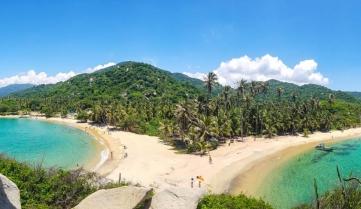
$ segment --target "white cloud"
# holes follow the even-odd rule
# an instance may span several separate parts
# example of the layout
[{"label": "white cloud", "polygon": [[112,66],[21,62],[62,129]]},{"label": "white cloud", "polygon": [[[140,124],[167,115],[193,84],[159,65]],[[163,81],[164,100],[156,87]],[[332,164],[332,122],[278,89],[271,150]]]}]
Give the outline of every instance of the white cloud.
[{"label": "white cloud", "polygon": [[[14,84],[32,84],[36,85],[45,84],[54,84],[63,81],[65,81],[79,74],[73,71],[65,72],[61,72],[53,76],[49,76],[48,74],[44,72],[40,72],[38,73],[34,70],[30,70],[26,73],[24,73],[10,77],[0,78],[0,87],[2,87]],[[92,68],[88,68],[81,73],[91,73],[114,65],[116,64],[111,62],[106,64],[96,66]]]},{"label": "white cloud", "polygon": [[116,63],[112,62],[108,62],[110,63],[94,66],[96,67],[88,68],[84,71],[86,72],[84,73],[92,73],[99,70],[109,67],[116,65]]},{"label": "white cloud", "polygon": [[[329,79],[316,70],[318,65],[314,60],[305,60],[300,62],[292,68],[284,64],[283,61],[278,58],[267,54],[267,55],[253,59],[247,56],[243,56],[239,58],[235,58],[225,62],[222,62],[218,68],[213,71],[218,75],[218,80],[220,84],[233,86],[242,79],[261,81],[266,81],[272,79],[299,84],[299,85],[312,83],[313,84],[326,85],[329,83]],[[200,78],[201,73],[183,73],[191,77]]]},{"label": "white cloud", "polygon": [[44,72],[37,73],[33,70],[31,70],[26,73],[5,78],[0,79],[0,87],[2,87],[7,86],[13,84],[33,84],[37,85],[42,84],[50,84],[55,83],[66,80],[76,75],[76,73],[72,71],[71,71],[67,73],[59,73],[54,76],[49,76]]}]

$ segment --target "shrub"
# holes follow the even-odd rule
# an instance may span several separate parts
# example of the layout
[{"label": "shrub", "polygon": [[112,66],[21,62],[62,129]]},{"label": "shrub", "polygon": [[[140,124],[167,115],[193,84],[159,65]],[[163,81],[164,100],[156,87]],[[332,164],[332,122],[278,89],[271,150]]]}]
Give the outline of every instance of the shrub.
[{"label": "shrub", "polygon": [[198,143],[192,143],[188,145],[187,148],[187,153],[193,153],[201,150],[201,148]]},{"label": "shrub", "polygon": [[[87,172],[81,169],[67,171],[55,168],[49,169],[42,168],[41,166],[30,166],[24,163],[20,163],[12,159],[7,158],[3,156],[0,156],[0,173],[6,176],[16,184],[20,191],[22,208],[27,209],[32,209],[36,208],[45,209],[65,209],[74,207],[85,197],[99,189],[111,187],[115,187],[115,184],[100,184],[100,178],[93,173]],[[117,185],[118,187],[126,184],[122,183]]]},{"label": "shrub", "polygon": [[361,209],[361,180],[355,177],[343,178],[337,166],[337,170],[340,186],[332,190],[319,197],[316,180],[315,181],[315,199],[312,203],[301,205],[294,209],[314,209],[312,208],[321,209]]},{"label": "shrub", "polygon": [[10,107],[4,104],[0,104],[0,113],[4,113],[8,112],[9,108]]},{"label": "shrub", "polygon": [[86,123],[88,121],[89,117],[88,113],[84,111],[80,111],[77,115],[77,120],[78,120],[83,123]]},{"label": "shrub", "polygon": [[219,195],[208,195],[202,198],[202,199],[198,205],[197,209],[273,209],[270,205],[266,203],[262,200],[260,200],[253,198],[246,197],[245,195],[241,194],[237,196],[223,194]]}]

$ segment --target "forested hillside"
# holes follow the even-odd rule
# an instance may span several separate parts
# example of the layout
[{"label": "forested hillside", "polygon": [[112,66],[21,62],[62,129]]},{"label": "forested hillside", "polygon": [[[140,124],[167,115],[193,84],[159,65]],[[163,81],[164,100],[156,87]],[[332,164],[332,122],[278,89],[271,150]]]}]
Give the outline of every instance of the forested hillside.
[{"label": "forested hillside", "polygon": [[360,100],[361,100],[361,92],[345,92],[348,94]]},{"label": "forested hillside", "polygon": [[28,89],[34,86],[35,85],[29,84],[13,84],[15,85],[10,85],[0,88],[0,97],[2,97],[10,95],[10,94],[25,90],[26,89]]},{"label": "forested hillside", "polygon": [[114,100],[124,102],[128,101],[147,100],[152,100],[176,102],[183,99],[195,97],[200,94],[200,90],[187,82],[178,80],[170,73],[147,64],[131,62],[125,62],[96,72],[91,74],[82,74],[72,78],[67,81],[52,85],[41,85],[13,95],[18,98],[28,98],[33,100],[46,98],[50,100],[67,103],[71,108],[78,107],[90,107],[97,102],[110,102]]},{"label": "forested hillside", "polygon": [[290,83],[282,82],[275,80],[270,80],[266,82],[268,87],[268,91],[266,95],[261,99],[273,99],[273,100],[278,98],[278,91],[282,91],[282,98],[286,99],[295,96],[301,99],[317,98],[321,100],[328,99],[329,95],[333,94],[337,99],[349,102],[359,102],[354,96],[342,91],[334,91],[330,89],[323,86],[313,84],[309,84],[300,86]]},{"label": "forested hillside", "polygon": [[[16,98],[25,98],[33,100],[40,100],[46,98],[49,100],[55,100],[67,103],[69,107],[89,107],[96,102],[108,102],[114,100],[125,102],[130,102],[143,99],[160,100],[173,102],[178,102],[187,98],[197,98],[198,96],[207,94],[204,86],[204,82],[198,79],[192,78],[180,73],[172,73],[155,67],[148,64],[133,62],[125,62],[96,72],[91,74],[82,74],[70,79],[67,81],[52,85],[40,85],[32,88],[28,87],[23,91],[11,95]],[[337,99],[349,102],[358,102],[357,93],[349,93],[338,91],[334,91],[322,86],[311,84],[300,86],[293,84],[274,80],[270,80],[264,83],[267,87],[266,91],[261,95],[256,95],[259,100],[278,100],[280,91],[282,91],[281,99],[287,99],[294,97],[301,99],[317,98],[321,100],[328,99],[329,95],[333,94]],[[218,96],[225,88],[215,82],[212,92],[212,96]],[[231,91],[236,91],[236,89],[231,89]]]},{"label": "forested hillside", "polygon": [[217,75],[209,72],[204,82],[178,73],[171,73],[144,63],[125,62],[90,74],[82,74],[72,78],[67,81],[52,85],[40,85],[12,95],[8,98],[0,100],[0,114],[16,114],[20,111],[24,112],[35,111],[44,113],[48,118],[59,114],[64,117],[71,113],[76,114],[78,119],[84,122],[90,120],[96,123],[111,125],[119,129],[132,132],[159,136],[169,143],[182,142],[189,152],[202,151],[217,146],[218,142],[228,138],[241,137],[252,135],[272,137],[276,135],[299,134],[307,135],[315,131],[327,131],[333,129],[344,129],[360,125],[361,105],[358,99],[344,92],[334,91],[322,86],[314,85],[299,86],[274,80],[265,82],[247,81],[241,80],[234,89],[228,86],[222,86],[217,83]]}]

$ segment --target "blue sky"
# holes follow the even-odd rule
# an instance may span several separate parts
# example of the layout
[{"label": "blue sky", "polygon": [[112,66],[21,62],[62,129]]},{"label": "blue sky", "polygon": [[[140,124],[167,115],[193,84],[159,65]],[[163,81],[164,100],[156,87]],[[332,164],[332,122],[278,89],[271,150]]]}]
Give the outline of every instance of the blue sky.
[{"label": "blue sky", "polygon": [[44,72],[50,75],[72,71],[79,73],[90,67],[111,62],[120,62],[126,60],[144,61],[165,69],[178,72],[205,72],[215,70],[229,74],[230,68],[220,69],[220,62],[228,63],[232,59],[241,58],[246,55],[251,59],[250,63],[257,62],[259,71],[255,78],[262,78],[262,64],[255,60],[268,54],[291,69],[304,60],[312,60],[318,64],[311,69],[330,81],[322,83],[334,89],[361,90],[361,84],[358,80],[361,70],[361,1],[353,1],[263,0],[236,1],[228,0],[150,1],[64,0],[60,1],[36,0],[31,1],[3,0],[0,4],[0,79],[26,73],[27,71]]}]

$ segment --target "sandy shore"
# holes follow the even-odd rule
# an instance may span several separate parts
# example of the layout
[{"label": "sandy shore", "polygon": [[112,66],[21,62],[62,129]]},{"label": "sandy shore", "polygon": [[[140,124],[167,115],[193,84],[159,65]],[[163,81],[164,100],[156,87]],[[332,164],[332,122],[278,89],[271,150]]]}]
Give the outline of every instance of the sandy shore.
[{"label": "sandy shore", "polygon": [[[96,153],[88,161],[83,167],[87,170],[96,172],[101,175],[106,176],[107,175],[118,166],[123,156],[123,146],[119,142],[121,141],[113,139],[108,131],[107,127],[103,127],[92,125],[88,123],[79,123],[76,119],[60,118],[46,118],[42,116],[36,115],[26,116],[24,118],[49,122],[61,124],[77,128],[85,132],[95,138]],[[18,115],[11,115],[9,116],[0,116],[0,118],[22,118]]]},{"label": "sandy shore", "polygon": [[[103,176],[106,176],[114,170],[120,163],[123,157],[123,151],[124,151],[123,147],[120,143],[120,140],[117,140],[111,137],[107,127],[96,126],[88,123],[79,123],[76,119],[53,118],[36,117],[36,119],[44,120],[48,122],[53,122],[71,126],[82,130],[94,137],[97,141],[97,153],[90,159],[86,166],[85,164],[85,169],[96,172]],[[30,117],[33,119],[35,117]]]},{"label": "sandy shore", "polygon": [[67,124],[81,129],[91,134],[107,147],[106,159],[101,165],[98,164],[92,169],[104,176],[115,181],[121,176],[122,180],[129,181],[135,184],[139,183],[144,186],[151,186],[157,189],[166,188],[170,186],[186,187],[190,189],[190,179],[201,175],[205,180],[201,187],[215,193],[222,193],[224,192],[254,194],[265,176],[278,166],[291,157],[313,147],[314,145],[323,141],[335,142],[341,140],[348,139],[361,136],[361,128],[356,128],[343,131],[335,131],[328,133],[314,133],[307,138],[300,136],[284,136],[271,139],[257,138],[249,138],[244,142],[235,142],[230,145],[226,144],[211,152],[212,160],[210,165],[208,156],[200,157],[200,156],[185,154],[179,154],[171,147],[160,142],[159,138],[119,131],[108,131],[106,127],[100,127],[79,123],[75,120],[69,119],[52,118],[45,121],[49,121]]},{"label": "sandy shore", "polygon": [[285,163],[297,156],[308,151],[312,150],[317,145],[321,142],[329,145],[335,143],[345,140],[356,138],[361,136],[361,128],[356,128],[343,131],[333,131],[329,133],[316,133],[307,138],[301,137],[307,141],[301,140],[303,139],[298,140],[300,137],[277,137],[276,141],[277,140],[282,140],[282,138],[293,138],[298,139],[293,142],[287,142],[288,146],[280,150],[266,156],[258,160],[256,160],[252,163],[245,169],[235,178],[231,182],[228,192],[234,194],[244,193],[248,195],[254,196],[258,196],[258,192],[268,174],[272,172],[280,167]]},{"label": "sandy shore", "polygon": [[[143,136],[130,133],[117,131],[111,132],[111,136],[127,147],[125,151],[129,157],[122,160],[120,164],[107,176],[117,181],[119,174],[125,179],[134,183],[138,183],[147,186],[152,186],[158,188],[163,188],[171,185],[173,186],[190,187],[190,180],[192,177],[201,176],[205,179],[206,188],[210,191],[216,193],[229,192],[238,193],[240,192],[251,193],[254,186],[252,182],[257,181],[257,177],[252,179],[254,173],[264,174],[272,168],[267,166],[257,166],[272,161],[276,165],[292,156],[312,147],[319,142],[331,140],[336,141],[361,136],[361,128],[357,128],[340,132],[342,131],[335,131],[331,133],[316,133],[307,138],[291,136],[277,137],[273,139],[256,139],[250,138],[243,142],[234,142],[231,146],[225,145],[211,152],[213,162],[211,165],[207,156],[202,157],[193,155],[181,154],[177,154],[172,147],[162,144],[157,137]],[[245,173],[249,174],[247,178],[240,176]],[[283,156],[284,152],[291,153]],[[276,157],[273,155],[280,153]],[[293,148],[295,150],[287,150]],[[243,182],[250,182],[249,184]]]}]

